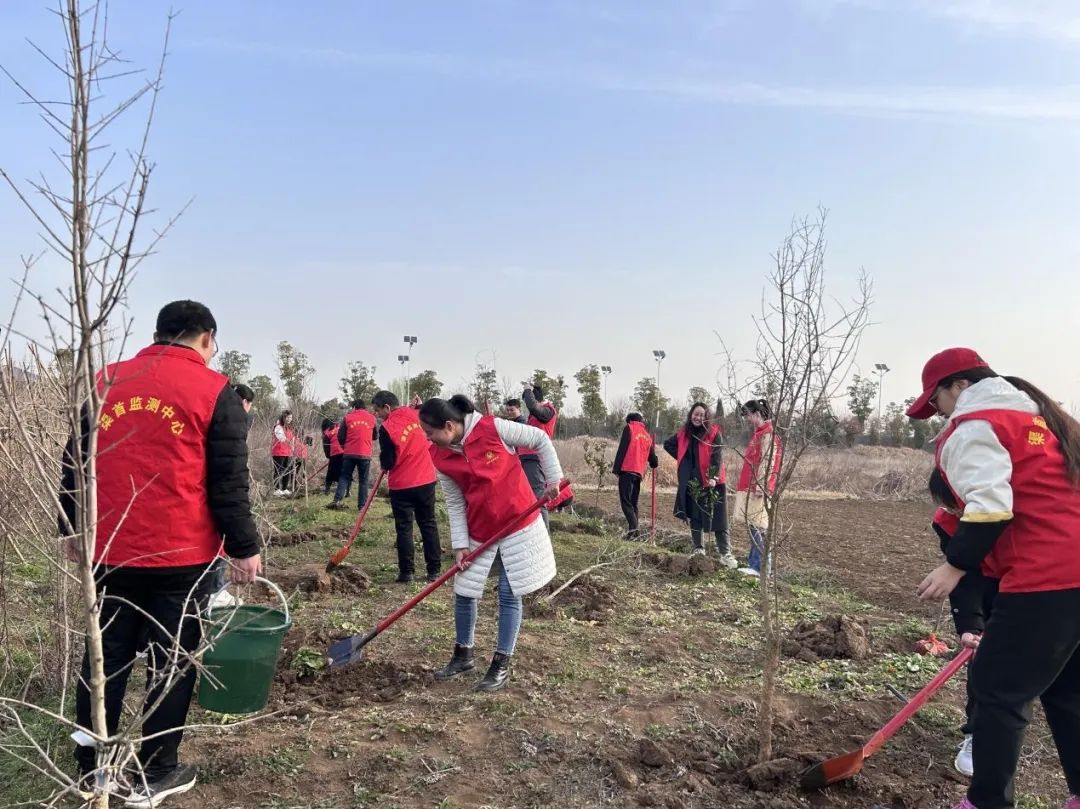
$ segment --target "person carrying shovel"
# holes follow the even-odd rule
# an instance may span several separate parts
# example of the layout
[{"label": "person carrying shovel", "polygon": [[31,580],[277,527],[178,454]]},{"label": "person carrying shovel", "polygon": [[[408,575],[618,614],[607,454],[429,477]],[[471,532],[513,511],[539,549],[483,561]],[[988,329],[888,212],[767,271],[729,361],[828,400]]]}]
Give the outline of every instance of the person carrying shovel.
[{"label": "person carrying shovel", "polygon": [[[445,498],[455,556],[460,564],[471,548],[495,536],[495,531],[515,514],[527,512],[536,498],[514,450],[524,447],[535,452],[546,482],[542,493],[548,500],[557,495],[562,472],[551,438],[539,428],[479,414],[469,398],[457,394],[448,401],[437,398],[427,400],[418,413],[424,432],[432,443],[431,454]],[[451,661],[434,676],[442,682],[474,668],[474,637],[478,604],[489,572],[498,569],[499,614],[497,647],[489,668],[476,690],[492,693],[505,687],[510,677],[510,664],[522,620],[522,596],[540,589],[556,575],[556,564],[549,533],[542,516],[531,511],[500,541],[469,564],[454,579],[456,641]]]},{"label": "person carrying shovel", "polygon": [[926,419],[938,412],[950,419],[937,443],[936,466],[962,510],[959,525],[945,547],[947,561],[927,575],[916,590],[921,599],[937,601],[952,593],[967,571],[979,571],[1000,581],[999,592],[971,665],[970,680],[974,704],[972,720],[974,773],[966,797],[955,809],[1005,809],[1013,806],[1013,781],[1034,698],[1041,699],[1071,794],[1065,809],[1080,809],[1080,622],[1076,617],[1080,612],[1080,425],[1043,391],[1023,379],[999,376],[979,354],[969,348],[951,348],[934,355],[922,369],[922,393],[907,411],[909,418]]}]

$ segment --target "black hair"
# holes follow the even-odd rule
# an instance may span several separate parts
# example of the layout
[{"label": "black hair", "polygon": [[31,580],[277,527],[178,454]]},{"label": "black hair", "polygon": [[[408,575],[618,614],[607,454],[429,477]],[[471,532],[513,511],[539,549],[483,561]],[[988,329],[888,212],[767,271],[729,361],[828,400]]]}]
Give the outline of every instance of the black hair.
[{"label": "black hair", "polygon": [[768,420],[772,418],[772,412],[768,402],[764,399],[753,399],[745,402],[740,409],[740,415],[744,416],[751,413],[756,413],[761,415],[763,419]]},{"label": "black hair", "polygon": [[505,401],[505,407],[516,407],[520,409],[522,405],[521,399],[517,398],[510,398]]},{"label": "black hair", "polygon": [[700,429],[694,426],[691,419],[694,410],[700,407],[704,409],[705,415],[705,419],[702,426],[703,428],[708,426],[710,417],[710,411],[708,405],[703,402],[698,401],[691,404],[688,411],[684,427],[687,432]]},{"label": "black hair", "polygon": [[446,400],[437,397],[427,400],[419,409],[419,417],[422,422],[432,428],[442,428],[449,420],[463,425],[466,415],[476,412],[475,404],[466,396],[459,393]]},{"label": "black hair", "polygon": [[638,412],[629,412],[625,418],[626,423],[628,424],[632,422],[643,422],[644,420],[642,414]]},{"label": "black hair", "polygon": [[360,409],[364,409],[366,405],[365,401],[360,398],[356,398],[351,403],[351,408],[355,410]]},{"label": "black hair", "polygon": [[242,400],[248,402],[254,402],[255,398],[255,393],[250,387],[244,384],[236,384],[233,389]]},{"label": "black hair", "polygon": [[328,428],[329,429],[334,426],[335,422],[330,418],[324,417],[321,424],[321,430],[325,432]]},{"label": "black hair", "polygon": [[209,308],[202,304],[191,300],[173,301],[163,307],[158,314],[155,329],[158,341],[171,342],[196,338],[207,332],[217,332],[217,323]]},{"label": "black hair", "polygon": [[1000,375],[989,368],[974,368],[954,374],[938,382],[938,387],[948,387],[960,380],[968,381],[973,384],[986,379],[1000,377],[1017,389],[1026,394],[1035,402],[1048,428],[1058,440],[1064,460],[1067,474],[1074,486],[1080,487],[1080,424],[1053,399],[1038,387],[1020,377]]},{"label": "black hair", "polygon": [[385,390],[379,390],[372,398],[373,407],[378,408],[388,406],[392,409],[400,406],[399,398],[393,392]]},{"label": "black hair", "polygon": [[292,415],[291,410],[286,410],[281,413],[279,420],[279,426],[285,426],[287,417]]},{"label": "black hair", "polygon": [[936,466],[931,472],[928,483],[928,489],[933,501],[939,505],[954,509],[959,507],[953,492],[945,480],[939,469]]}]

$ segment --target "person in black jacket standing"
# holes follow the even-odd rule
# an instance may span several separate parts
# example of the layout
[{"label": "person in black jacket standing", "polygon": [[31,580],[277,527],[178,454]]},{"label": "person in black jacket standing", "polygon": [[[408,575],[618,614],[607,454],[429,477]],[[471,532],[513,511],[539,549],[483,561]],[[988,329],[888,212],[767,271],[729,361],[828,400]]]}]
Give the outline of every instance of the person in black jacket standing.
[{"label": "person in black jacket standing", "polygon": [[[208,308],[192,301],[174,301],[158,314],[154,343],[130,359],[108,366],[97,380],[104,402],[97,424],[96,483],[98,511],[93,557],[99,593],[104,664],[107,733],[116,734],[121,719],[128,674],[143,639],[149,636],[148,686],[141,723],[144,740],[138,753],[139,774],[126,806],[155,807],[165,797],[190,790],[196,781],[195,767],[178,762],[178,751],[195,682],[194,654],[201,642],[200,616],[209,594],[209,568],[224,548],[233,582],[250,582],[261,569],[260,541],[250,508],[246,415],[240,399],[225,377],[206,367],[216,351],[216,322]],[[71,439],[64,454],[60,523],[68,557],[78,561],[84,544],[77,512],[76,464],[84,464],[89,448],[87,419],[79,452]],[[93,746],[76,746],[82,797],[92,796],[96,770],[111,763]],[[76,689],[76,723],[84,733],[91,729],[89,657],[85,656]]]},{"label": "person in black jacket standing", "polygon": [[655,450],[655,443],[640,413],[632,412],[626,415],[626,422],[614,460],[612,470],[619,480],[620,505],[629,526],[624,539],[636,539],[639,535],[639,518],[638,505],[640,490],[646,463],[654,471],[658,465],[658,460]]}]

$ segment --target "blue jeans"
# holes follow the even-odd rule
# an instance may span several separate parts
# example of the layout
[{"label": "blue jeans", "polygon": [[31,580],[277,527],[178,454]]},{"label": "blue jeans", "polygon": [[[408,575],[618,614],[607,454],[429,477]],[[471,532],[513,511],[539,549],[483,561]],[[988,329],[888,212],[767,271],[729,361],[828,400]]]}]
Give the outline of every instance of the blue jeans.
[{"label": "blue jeans", "polygon": [[[765,540],[764,537],[765,532],[761,529],[755,526],[749,526],[750,542],[751,546],[748,559],[748,567],[760,573]],[[770,572],[772,567],[770,563]]]},{"label": "blue jeans", "polygon": [[341,473],[335,495],[335,502],[340,502],[346,497],[346,492],[352,481],[354,470],[358,471],[359,482],[358,501],[358,508],[362,508],[367,499],[368,493],[368,481],[371,458],[358,456],[344,455],[342,460]]},{"label": "blue jeans", "polygon": [[[499,569],[499,581],[498,585],[499,607],[497,641],[496,651],[509,656],[513,654],[520,629],[522,617],[522,598],[514,595],[502,564],[501,557],[497,556],[495,563]],[[455,623],[457,644],[464,647],[470,647],[474,645],[478,606],[478,599],[463,596],[455,594]]]}]

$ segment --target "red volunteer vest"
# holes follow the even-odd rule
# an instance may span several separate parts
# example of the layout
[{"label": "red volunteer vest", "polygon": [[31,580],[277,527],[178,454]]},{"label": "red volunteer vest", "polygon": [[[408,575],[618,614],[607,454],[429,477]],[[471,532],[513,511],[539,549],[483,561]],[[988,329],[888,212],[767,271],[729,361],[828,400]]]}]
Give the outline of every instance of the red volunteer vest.
[{"label": "red volunteer vest", "polygon": [[756,429],[747,445],[736,491],[760,492],[759,482],[755,479],[754,470],[763,460],[766,452],[764,445],[767,435],[772,437],[774,448],[772,461],[773,465],[768,482],[770,494],[775,490],[777,476],[781,467],[782,459],[782,449],[778,437],[774,435],[772,422],[770,421]]},{"label": "red volunteer vest", "polygon": [[936,464],[947,483],[940,461],[941,452],[948,438],[960,423],[973,420],[987,421],[1012,461],[1013,518],[982,564],[983,574],[1000,579],[1000,592],[1030,592],[1080,588],[1080,493],[1069,481],[1059,443],[1041,416],[1014,410],[984,410],[953,417],[937,444]]},{"label": "red volunteer vest", "polygon": [[[715,443],[720,440],[720,429],[718,425],[710,425],[703,440],[698,442],[698,467],[701,481],[704,485],[710,478],[708,473],[712,448]],[[690,444],[685,425],[677,432],[677,454],[676,459],[677,465],[681,463],[688,450]],[[726,483],[726,468],[722,462],[718,472],[720,484]]]},{"label": "red volunteer vest", "polygon": [[[514,516],[526,510],[536,501],[523,469],[515,456],[507,450],[496,429],[493,416],[482,416],[474,426],[464,444],[462,453],[432,445],[431,454],[436,469],[451,478],[462,491],[466,504],[466,517],[470,537],[480,542],[493,538],[497,529]],[[504,535],[508,535],[525,527],[537,518],[534,512],[517,521]]]},{"label": "red volunteer vest", "polygon": [[960,517],[951,510],[939,505],[935,512],[932,521],[933,524],[938,526],[950,537],[954,536],[960,525]]},{"label": "red volunteer vest", "polygon": [[421,427],[417,410],[410,407],[398,407],[392,411],[383,422],[382,427],[394,443],[396,454],[395,465],[388,471],[388,486],[390,490],[407,489],[434,483],[436,479],[436,473],[429,450],[430,444]]},{"label": "red volunteer vest", "polygon": [[346,441],[343,448],[344,454],[359,457],[370,458],[372,454],[373,442],[373,433],[376,422],[375,417],[369,412],[365,410],[352,410],[344,417],[347,427]]},{"label": "red volunteer vest", "polygon": [[[649,455],[654,445],[654,440],[643,422],[633,421],[627,424],[630,431],[630,437],[622,465],[620,471],[634,473],[643,476],[645,471]],[[686,452],[684,447],[680,452],[680,456]]]},{"label": "red volunteer vest", "polygon": [[98,422],[97,493],[99,512],[94,562],[135,567],[173,567],[207,564],[217,556],[223,541],[209,511],[206,481],[206,434],[220,393],[228,384],[228,378],[208,368],[195,350],[176,346],[153,345],[140,351],[134,358],[109,365],[97,383],[106,400]]},{"label": "red volunteer vest", "polygon": [[271,444],[271,453],[272,457],[291,457],[293,453],[293,447],[295,440],[293,431],[288,427],[283,427],[286,437],[286,441],[279,441],[272,431]]},{"label": "red volunteer vest", "polygon": [[344,454],[344,450],[338,438],[338,425],[334,425],[323,432],[323,435],[328,439],[330,447],[330,456],[332,457]]},{"label": "red volunteer vest", "polygon": [[[527,424],[538,428],[547,434],[549,439],[553,439],[558,418],[558,414],[553,405],[550,401],[544,401],[541,406],[550,407],[555,415],[547,422],[543,423],[530,414],[527,420]],[[538,454],[534,450],[526,448],[518,448],[517,451],[518,456],[529,456]]]}]

